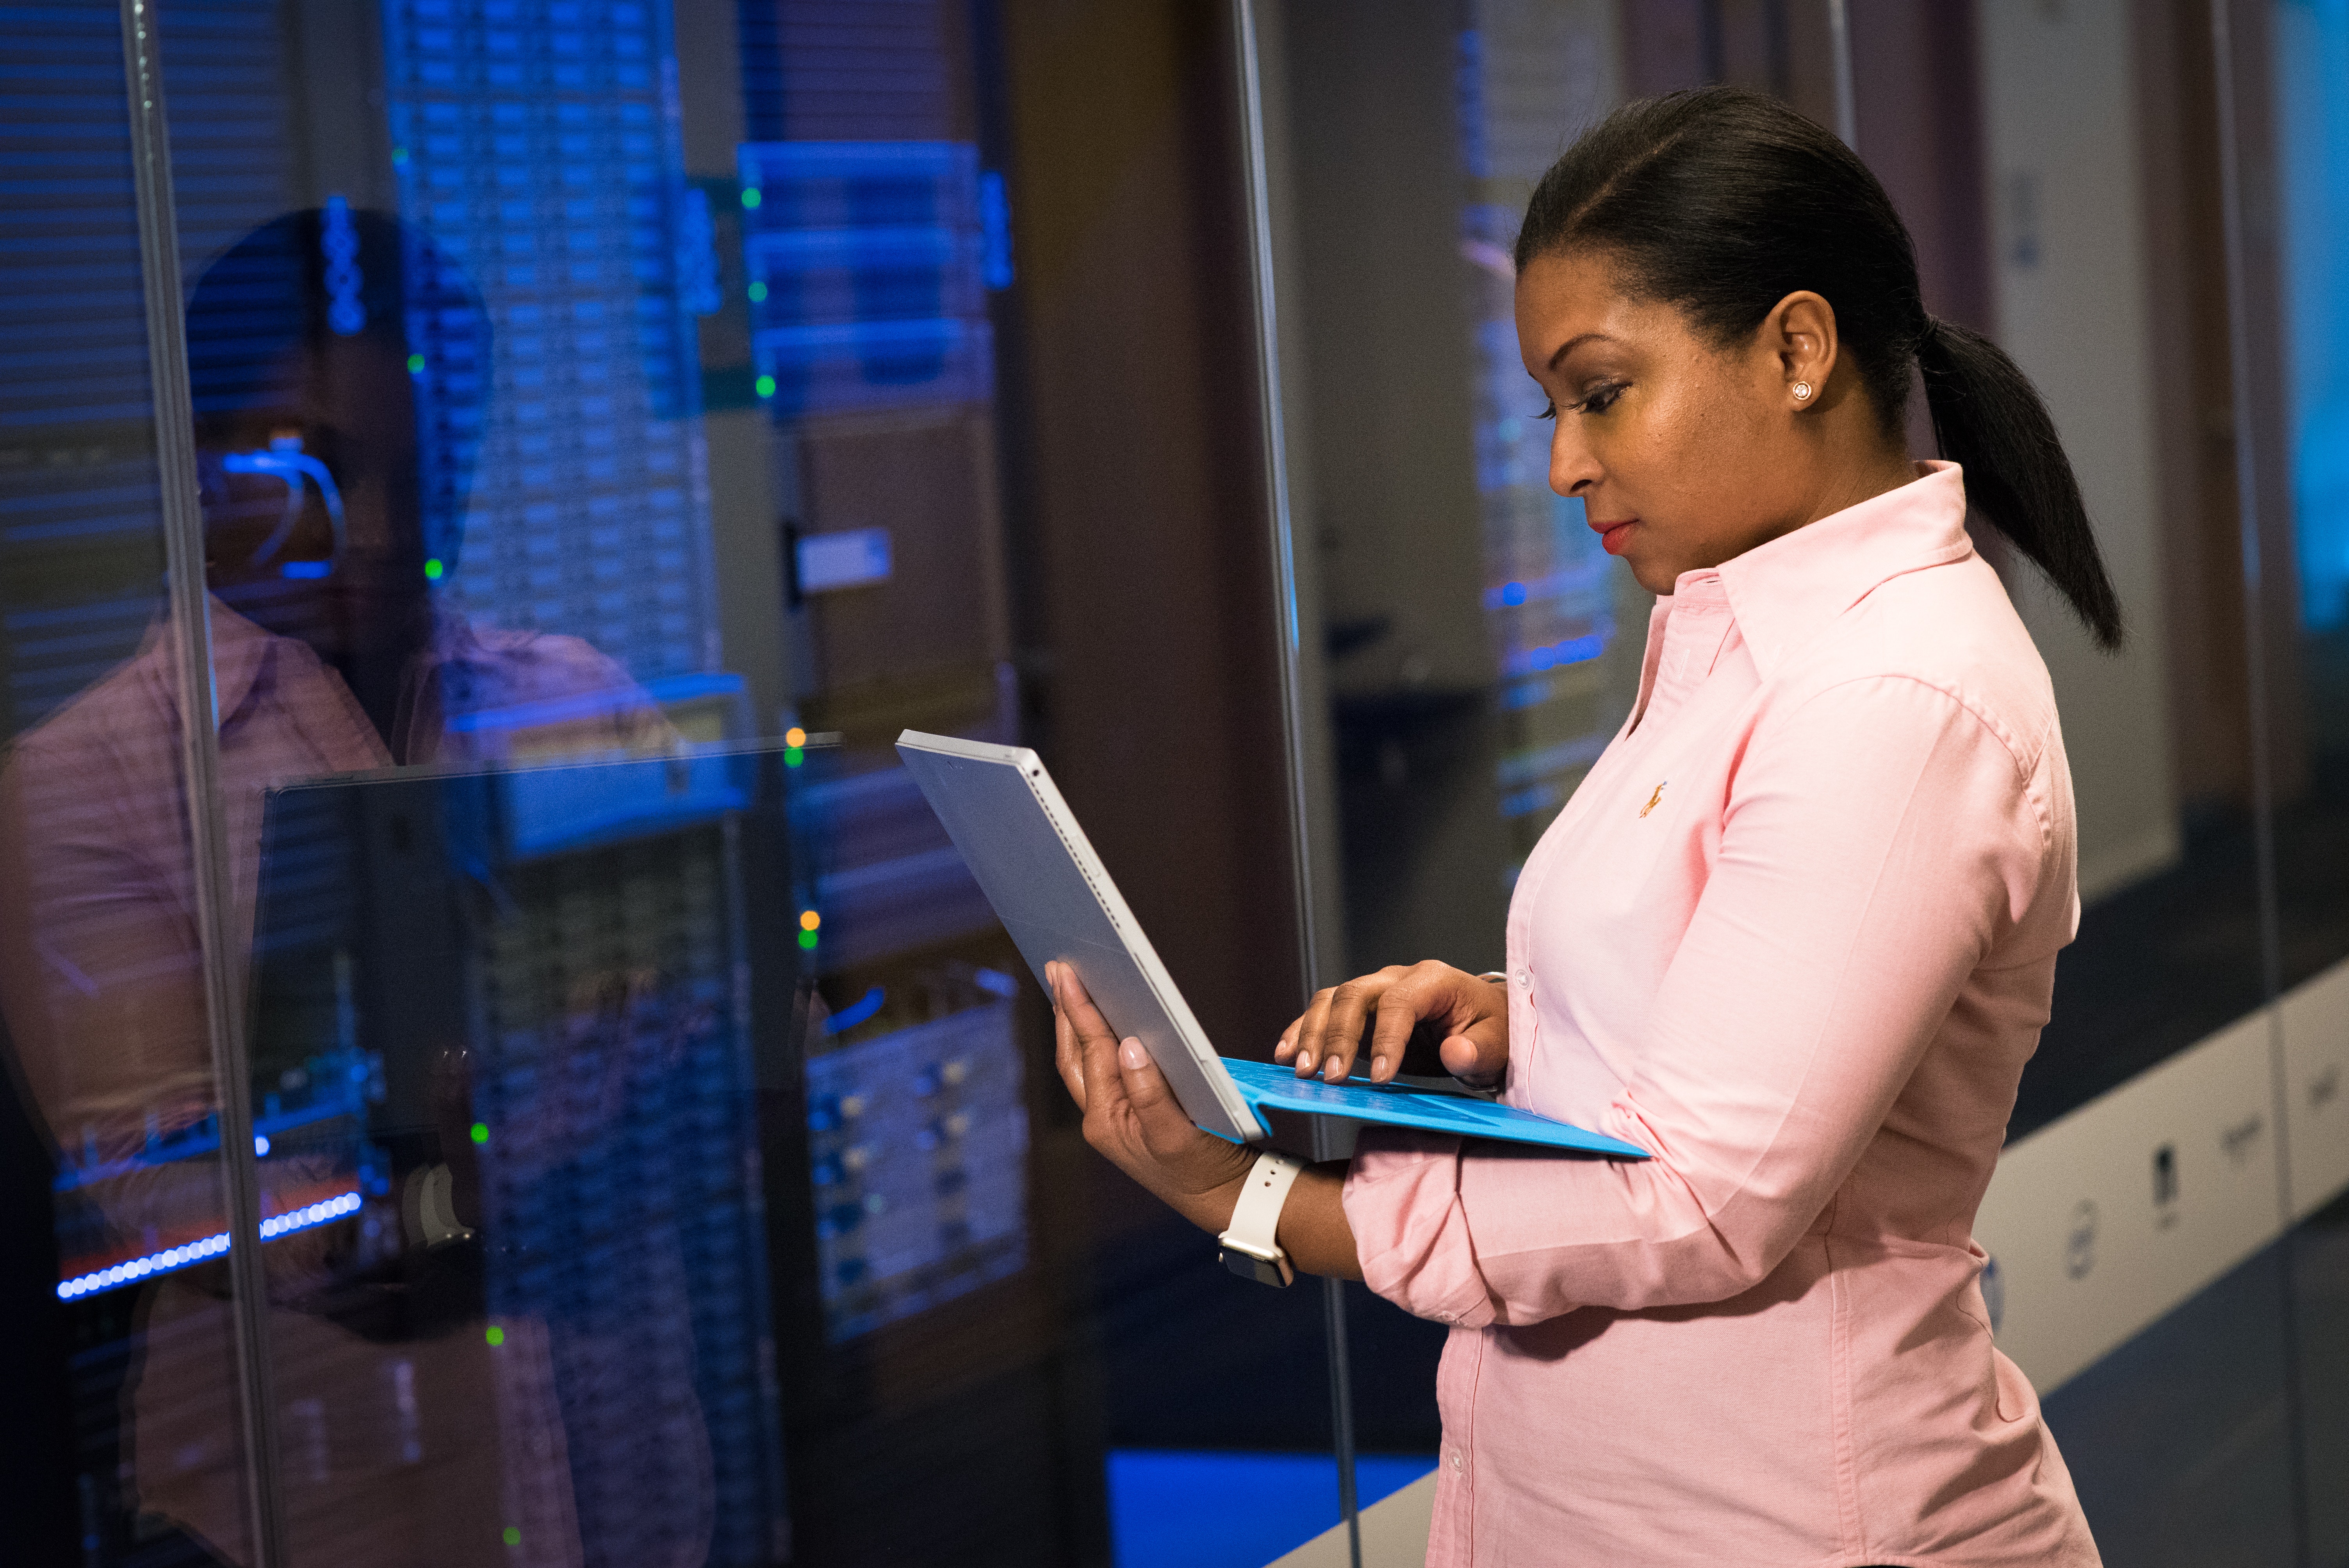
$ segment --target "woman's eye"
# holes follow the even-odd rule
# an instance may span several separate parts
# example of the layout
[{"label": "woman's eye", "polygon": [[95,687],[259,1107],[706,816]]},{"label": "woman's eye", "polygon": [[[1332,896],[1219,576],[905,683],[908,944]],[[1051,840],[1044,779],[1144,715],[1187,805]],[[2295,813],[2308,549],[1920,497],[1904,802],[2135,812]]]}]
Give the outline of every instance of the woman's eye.
[{"label": "woman's eye", "polygon": [[1544,420],[1553,420],[1557,418],[1558,411],[1554,402],[1547,405],[1544,408],[1536,418]]},{"label": "woman's eye", "polygon": [[1596,388],[1575,406],[1578,412],[1588,414],[1600,414],[1606,412],[1619,397],[1626,388],[1622,384],[1613,384]]}]

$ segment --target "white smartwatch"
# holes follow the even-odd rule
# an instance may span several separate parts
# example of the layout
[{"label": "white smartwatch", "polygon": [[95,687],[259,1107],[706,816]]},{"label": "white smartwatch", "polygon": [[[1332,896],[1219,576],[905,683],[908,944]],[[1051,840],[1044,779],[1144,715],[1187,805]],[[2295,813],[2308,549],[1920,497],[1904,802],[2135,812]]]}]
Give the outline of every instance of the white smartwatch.
[{"label": "white smartwatch", "polygon": [[1307,1162],[1279,1152],[1261,1152],[1250,1171],[1226,1231],[1219,1237],[1221,1261],[1234,1273],[1268,1285],[1286,1286],[1293,1283],[1294,1273],[1288,1256],[1276,1241],[1278,1218],[1290,1190]]}]

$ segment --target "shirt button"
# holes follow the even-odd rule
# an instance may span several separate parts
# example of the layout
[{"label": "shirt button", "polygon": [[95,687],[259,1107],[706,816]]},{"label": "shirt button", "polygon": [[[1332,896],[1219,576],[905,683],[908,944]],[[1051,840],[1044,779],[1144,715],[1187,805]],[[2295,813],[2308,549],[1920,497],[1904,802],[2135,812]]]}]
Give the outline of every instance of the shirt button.
[{"label": "shirt button", "polygon": [[1451,1466],[1455,1472],[1462,1472],[1464,1469],[1464,1457],[1456,1448],[1450,1456]]},{"label": "shirt button", "polygon": [[1520,988],[1529,990],[1531,985],[1531,977],[1529,969],[1521,966],[1516,973],[1515,977],[1516,983]]}]

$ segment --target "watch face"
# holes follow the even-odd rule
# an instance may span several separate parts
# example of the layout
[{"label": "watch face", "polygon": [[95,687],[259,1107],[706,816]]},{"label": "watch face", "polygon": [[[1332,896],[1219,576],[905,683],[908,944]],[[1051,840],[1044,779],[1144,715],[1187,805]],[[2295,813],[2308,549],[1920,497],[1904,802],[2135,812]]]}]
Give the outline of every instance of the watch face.
[{"label": "watch face", "polygon": [[1219,1258],[1227,1269],[1244,1278],[1254,1279],[1257,1283],[1278,1287],[1285,1286],[1290,1283],[1290,1277],[1278,1261],[1257,1257],[1226,1246],[1219,1253]]}]

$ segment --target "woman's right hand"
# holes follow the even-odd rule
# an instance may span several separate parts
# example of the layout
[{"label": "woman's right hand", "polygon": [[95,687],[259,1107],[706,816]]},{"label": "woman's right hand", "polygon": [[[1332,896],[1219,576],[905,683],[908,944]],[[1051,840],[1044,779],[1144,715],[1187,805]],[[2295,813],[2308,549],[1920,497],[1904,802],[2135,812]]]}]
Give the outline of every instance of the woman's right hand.
[{"label": "woman's right hand", "polygon": [[1299,1078],[1316,1076],[1336,1083],[1350,1074],[1366,1024],[1376,1018],[1371,1044],[1371,1081],[1389,1082],[1401,1068],[1404,1047],[1415,1027],[1423,1022],[1436,1024],[1445,1032],[1439,1051],[1444,1068],[1467,1086],[1485,1090],[1501,1086],[1509,1058],[1506,988],[1433,960],[1408,966],[1391,966],[1317,993],[1307,1011],[1285,1030],[1273,1056],[1276,1063],[1294,1066]]}]

